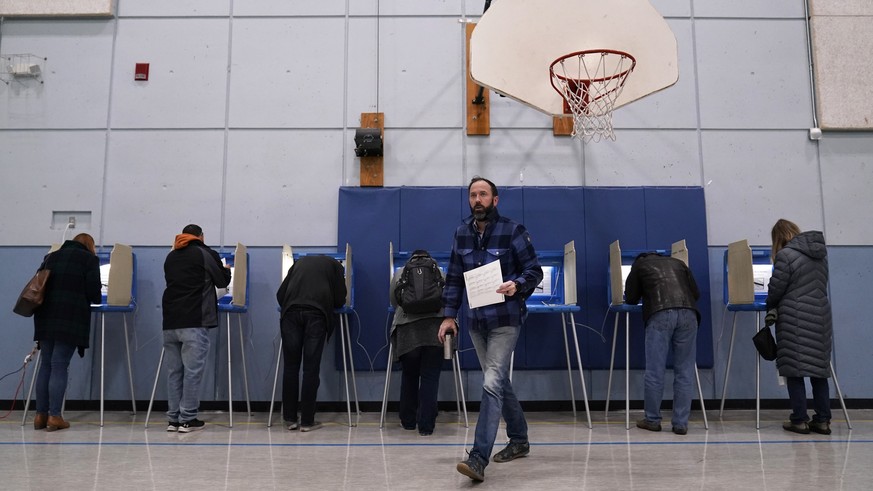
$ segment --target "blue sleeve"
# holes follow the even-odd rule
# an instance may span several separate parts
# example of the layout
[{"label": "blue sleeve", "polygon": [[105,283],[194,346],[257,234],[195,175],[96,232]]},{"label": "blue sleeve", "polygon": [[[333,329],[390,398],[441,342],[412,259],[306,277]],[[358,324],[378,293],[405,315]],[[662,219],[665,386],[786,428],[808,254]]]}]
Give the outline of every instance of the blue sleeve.
[{"label": "blue sleeve", "polygon": [[541,282],[543,278],[543,272],[531,240],[530,235],[522,225],[518,225],[514,231],[511,244],[513,252],[521,270],[519,276],[513,279],[518,283],[518,291],[525,296],[536,288]]}]

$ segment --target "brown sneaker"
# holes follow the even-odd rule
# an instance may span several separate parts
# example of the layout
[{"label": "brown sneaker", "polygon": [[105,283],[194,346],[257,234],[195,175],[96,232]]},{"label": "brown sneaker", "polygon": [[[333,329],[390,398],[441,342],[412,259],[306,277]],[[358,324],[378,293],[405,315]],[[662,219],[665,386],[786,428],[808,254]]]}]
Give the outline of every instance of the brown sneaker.
[{"label": "brown sneaker", "polygon": [[55,431],[69,428],[70,426],[69,422],[65,421],[61,416],[48,416],[46,424],[46,431],[51,432]]},{"label": "brown sneaker", "polygon": [[47,413],[43,413],[37,412],[35,416],[33,421],[33,425],[35,430],[40,430],[45,429],[47,425],[48,415]]},{"label": "brown sneaker", "polygon": [[831,431],[829,422],[820,422],[812,421],[808,423],[809,430],[815,433],[826,435],[830,435]]},{"label": "brown sneaker", "polygon": [[789,421],[783,423],[783,429],[787,431],[796,433],[801,434],[810,434],[810,429],[809,425],[805,422],[798,423],[794,423]]},{"label": "brown sneaker", "polygon": [[652,422],[644,418],[637,421],[636,425],[638,428],[648,430],[648,431],[659,432],[662,430],[661,424],[658,422]]}]

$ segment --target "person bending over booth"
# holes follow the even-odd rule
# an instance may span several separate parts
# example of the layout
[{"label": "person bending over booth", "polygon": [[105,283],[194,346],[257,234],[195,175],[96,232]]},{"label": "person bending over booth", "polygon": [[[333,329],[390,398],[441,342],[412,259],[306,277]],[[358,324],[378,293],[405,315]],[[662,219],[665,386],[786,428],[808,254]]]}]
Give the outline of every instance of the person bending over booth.
[{"label": "person bending over booth", "polygon": [[696,340],[700,317],[696,302],[700,296],[696,282],[690,270],[682,260],[654,253],[643,253],[636,258],[626,281],[625,303],[635,305],[643,298],[643,316],[646,328],[645,347],[646,366],[644,380],[644,399],[645,417],[637,422],[636,427],[651,431],[661,431],[661,415],[660,408],[663,397],[664,381],[668,353],[672,347],[674,363],[672,430],[677,435],[686,435],[695,380]]},{"label": "person bending over booth", "polygon": [[[325,343],[333,329],[333,311],[344,305],[347,292],[343,268],[339,261],[327,256],[316,255],[301,257],[291,266],[276,295],[281,311],[280,325],[283,347],[284,369],[283,373],[282,408],[285,425],[288,430],[313,431],[323,426],[315,420],[317,392],[320,384],[320,364]],[[301,363],[303,368],[302,389],[299,378]]]}]

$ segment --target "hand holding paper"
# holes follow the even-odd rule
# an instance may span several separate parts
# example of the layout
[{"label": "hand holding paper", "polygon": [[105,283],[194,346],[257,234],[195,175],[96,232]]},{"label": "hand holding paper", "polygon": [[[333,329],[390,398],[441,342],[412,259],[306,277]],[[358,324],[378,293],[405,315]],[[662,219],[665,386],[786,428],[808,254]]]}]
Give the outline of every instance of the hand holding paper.
[{"label": "hand holding paper", "polygon": [[496,292],[504,284],[499,261],[494,261],[485,265],[463,273],[464,277],[469,305],[471,309],[489,305],[499,303],[504,301],[504,295]]}]

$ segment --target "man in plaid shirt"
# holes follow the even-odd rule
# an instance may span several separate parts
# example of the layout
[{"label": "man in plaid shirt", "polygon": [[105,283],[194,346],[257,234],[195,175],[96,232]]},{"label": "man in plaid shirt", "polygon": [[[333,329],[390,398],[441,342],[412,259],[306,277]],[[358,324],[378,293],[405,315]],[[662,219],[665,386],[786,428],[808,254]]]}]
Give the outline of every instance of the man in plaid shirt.
[{"label": "man in plaid shirt", "polygon": [[456,319],[465,289],[463,273],[494,261],[499,261],[504,281],[495,291],[506,296],[503,302],[467,310],[471,338],[484,374],[483,389],[473,448],[469,453],[468,459],[457,464],[457,471],[477,481],[484,481],[484,469],[490,459],[501,416],[505,419],[509,444],[493,457],[494,462],[506,462],[529,454],[527,424],[519,402],[513,390],[509,376],[511,359],[526,313],[525,301],[544,277],[529,235],[524,226],[501,216],[497,213],[498,190],[490,180],[475,176],[468,187],[468,198],[472,214],[456,231],[443,295],[444,317],[438,336],[443,343],[447,333],[457,334]]}]

